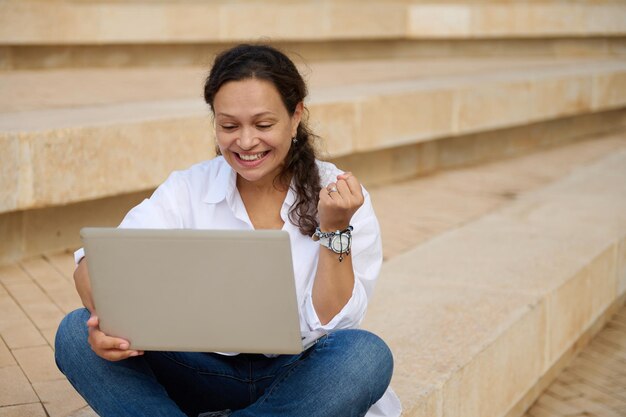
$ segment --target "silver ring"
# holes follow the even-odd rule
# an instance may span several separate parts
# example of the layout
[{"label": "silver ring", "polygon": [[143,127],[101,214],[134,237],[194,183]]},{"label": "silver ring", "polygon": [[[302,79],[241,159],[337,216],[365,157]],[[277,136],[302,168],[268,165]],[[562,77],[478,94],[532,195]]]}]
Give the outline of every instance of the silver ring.
[{"label": "silver ring", "polygon": [[329,194],[334,192],[338,192],[338,191],[336,187],[332,187],[331,189],[327,190]]}]

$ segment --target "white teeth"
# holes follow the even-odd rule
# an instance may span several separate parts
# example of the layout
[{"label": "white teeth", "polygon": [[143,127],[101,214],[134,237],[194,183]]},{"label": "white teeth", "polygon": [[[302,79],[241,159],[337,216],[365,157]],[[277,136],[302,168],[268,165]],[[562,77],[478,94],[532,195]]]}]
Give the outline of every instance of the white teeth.
[{"label": "white teeth", "polygon": [[251,154],[246,155],[244,154],[238,154],[241,159],[247,161],[252,161],[260,159],[265,155],[265,152],[261,152],[263,153]]}]

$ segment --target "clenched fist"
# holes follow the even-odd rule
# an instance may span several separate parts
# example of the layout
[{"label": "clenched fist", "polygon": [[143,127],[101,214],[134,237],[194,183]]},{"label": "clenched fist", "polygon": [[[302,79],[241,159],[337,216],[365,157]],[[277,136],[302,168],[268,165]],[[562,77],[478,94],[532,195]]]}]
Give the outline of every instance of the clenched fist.
[{"label": "clenched fist", "polygon": [[318,208],[318,212],[320,220],[320,231],[327,232],[346,229],[347,228],[353,215],[361,206],[364,201],[361,185],[355,176],[350,171],[337,176],[337,181],[329,184],[320,190]]}]

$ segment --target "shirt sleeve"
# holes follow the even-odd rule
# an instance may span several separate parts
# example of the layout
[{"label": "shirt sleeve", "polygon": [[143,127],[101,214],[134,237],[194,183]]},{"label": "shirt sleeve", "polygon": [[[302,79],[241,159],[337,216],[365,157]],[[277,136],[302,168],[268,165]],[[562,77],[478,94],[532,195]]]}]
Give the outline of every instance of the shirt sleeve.
[{"label": "shirt sleeve", "polygon": [[382,244],[380,234],[380,228],[372,206],[370,196],[363,188],[365,200],[363,206],[356,212],[351,221],[354,230],[352,234],[352,246],[351,253],[355,278],[352,296],[340,312],[326,325],[322,325],[313,305],[312,294],[312,284],[307,294],[305,301],[304,314],[306,320],[311,331],[326,331],[358,327],[364,318],[366,310],[382,265]]},{"label": "shirt sleeve", "polygon": [[118,227],[123,228],[152,229],[184,228],[181,212],[181,208],[187,199],[183,194],[184,188],[184,183],[179,177],[177,172],[173,172],[164,183],[157,188],[150,198],[144,200],[128,212]]},{"label": "shirt sleeve", "polygon": [[[121,228],[154,229],[183,228],[183,218],[180,212],[180,202],[185,202],[183,193],[185,188],[184,183],[179,177],[177,172],[173,172],[164,183],[159,186],[154,192],[151,197],[144,200],[128,212],[118,227]],[[74,258],[77,265],[85,255],[84,248],[81,248],[74,253]]]}]

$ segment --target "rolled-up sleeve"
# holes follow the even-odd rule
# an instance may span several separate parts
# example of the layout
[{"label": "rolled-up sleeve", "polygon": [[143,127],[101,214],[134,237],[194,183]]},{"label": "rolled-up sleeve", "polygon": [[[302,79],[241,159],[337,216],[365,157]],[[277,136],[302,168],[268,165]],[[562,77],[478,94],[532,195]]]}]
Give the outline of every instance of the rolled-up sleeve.
[{"label": "rolled-up sleeve", "polygon": [[352,234],[352,246],[351,253],[355,278],[352,296],[340,312],[326,324],[322,325],[313,305],[312,294],[312,284],[306,296],[304,308],[304,317],[311,331],[328,331],[358,327],[364,318],[369,300],[372,295],[382,264],[382,246],[380,234],[380,228],[372,206],[369,194],[363,189],[365,198],[363,206],[356,212],[351,221],[354,230]]}]

